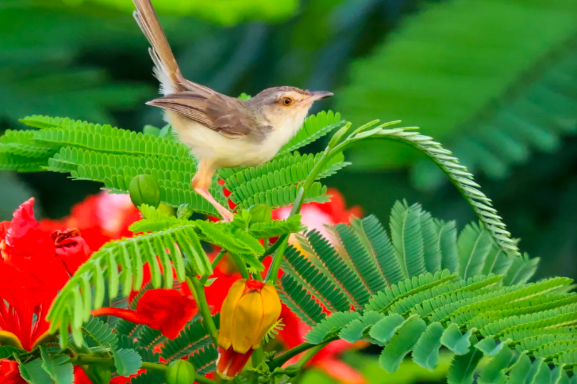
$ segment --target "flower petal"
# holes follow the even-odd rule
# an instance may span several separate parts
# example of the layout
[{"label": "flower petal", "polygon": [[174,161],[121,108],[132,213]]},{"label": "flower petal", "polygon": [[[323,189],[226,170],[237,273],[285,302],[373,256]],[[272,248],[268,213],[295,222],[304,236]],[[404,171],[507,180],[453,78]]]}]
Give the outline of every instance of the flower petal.
[{"label": "flower petal", "polygon": [[91,252],[85,240],[79,236],[72,237],[66,238],[56,242],[56,256],[61,259],[69,274],[73,275],[76,271],[90,256]]},{"label": "flower petal", "polygon": [[234,314],[231,338],[233,351],[243,354],[247,352],[252,346],[261,342],[258,338],[260,331],[260,327],[264,314],[264,310],[262,298],[260,292],[255,292],[248,293],[241,297],[235,310]]},{"label": "flower petal", "polygon": [[281,313],[282,308],[279,296],[278,295],[274,286],[267,284],[262,288],[261,293],[264,311],[263,319],[259,328],[259,332],[257,338],[258,342],[252,347],[256,349],[259,347],[260,342],[264,337],[268,331],[278,319]]},{"label": "flower petal", "polygon": [[[245,288],[246,279],[241,279],[234,282],[230,288],[221,308],[220,323],[220,327],[218,339],[218,345],[225,349],[229,349],[232,343],[232,331],[235,308],[237,307],[238,303],[244,292]],[[210,295],[206,298],[210,301]]]}]

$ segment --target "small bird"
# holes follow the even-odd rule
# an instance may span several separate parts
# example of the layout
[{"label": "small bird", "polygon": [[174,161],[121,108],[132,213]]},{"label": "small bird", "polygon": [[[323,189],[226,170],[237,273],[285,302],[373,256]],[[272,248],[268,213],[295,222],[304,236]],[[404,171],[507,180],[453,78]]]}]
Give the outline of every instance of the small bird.
[{"label": "small bird", "polygon": [[212,89],[185,79],[182,75],[152,4],[150,0],[133,0],[136,7],[134,18],[151,45],[149,52],[154,64],[154,73],[160,84],[160,92],[163,96],[145,103],[165,110],[165,120],[173,126],[181,142],[190,148],[192,155],[198,160],[198,169],[191,182],[191,187],[214,206],[225,221],[233,220],[233,214],[215,200],[208,190],[213,176],[218,168],[261,165],[275,156],[283,145],[293,137],[302,125],[312,104],[316,101],[334,95],[330,92],[320,91],[312,92],[289,86],[282,86],[265,89],[249,100],[242,100],[222,94]]}]

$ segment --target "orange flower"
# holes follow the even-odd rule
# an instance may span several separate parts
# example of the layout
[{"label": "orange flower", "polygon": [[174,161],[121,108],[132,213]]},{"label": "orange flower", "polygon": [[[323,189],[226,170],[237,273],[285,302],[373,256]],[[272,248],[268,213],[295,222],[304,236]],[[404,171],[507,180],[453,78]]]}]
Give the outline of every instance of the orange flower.
[{"label": "orange flower", "polygon": [[232,285],[222,306],[220,331],[218,339],[219,359],[217,363],[217,371],[220,376],[226,379],[230,379],[236,376],[242,369],[250,357],[254,349],[258,349],[262,340],[270,328],[277,320],[281,312],[281,303],[274,286],[259,281],[242,279],[237,281]]}]

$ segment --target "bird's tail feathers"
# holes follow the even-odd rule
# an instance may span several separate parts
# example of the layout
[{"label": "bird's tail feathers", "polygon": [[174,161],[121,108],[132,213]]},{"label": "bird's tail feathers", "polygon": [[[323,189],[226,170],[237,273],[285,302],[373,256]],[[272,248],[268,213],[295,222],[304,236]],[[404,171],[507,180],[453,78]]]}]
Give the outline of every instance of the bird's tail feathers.
[{"label": "bird's tail feathers", "polygon": [[161,84],[161,93],[166,94],[174,93],[180,90],[180,80],[181,76],[180,71],[164,32],[160,24],[156,13],[150,0],[132,0],[137,9],[133,14],[134,18],[151,45],[152,46],[149,50],[150,55],[154,63],[154,73]]}]

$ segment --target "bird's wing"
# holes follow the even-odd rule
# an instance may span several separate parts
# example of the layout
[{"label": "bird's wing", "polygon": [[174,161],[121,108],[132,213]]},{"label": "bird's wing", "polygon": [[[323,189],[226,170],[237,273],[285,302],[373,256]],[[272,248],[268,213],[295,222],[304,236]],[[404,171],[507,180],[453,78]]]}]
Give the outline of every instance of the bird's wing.
[{"label": "bird's wing", "polygon": [[258,124],[254,117],[248,111],[242,100],[237,99],[216,93],[208,96],[191,92],[181,92],[154,99],[146,104],[154,106],[180,114],[209,128],[229,138],[240,138],[249,135]]}]

